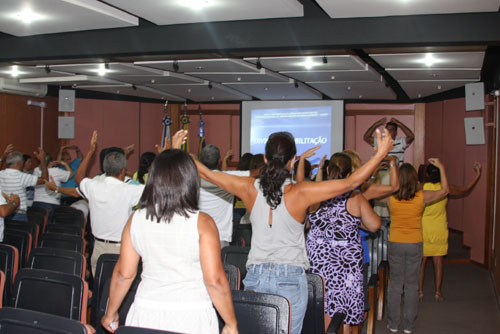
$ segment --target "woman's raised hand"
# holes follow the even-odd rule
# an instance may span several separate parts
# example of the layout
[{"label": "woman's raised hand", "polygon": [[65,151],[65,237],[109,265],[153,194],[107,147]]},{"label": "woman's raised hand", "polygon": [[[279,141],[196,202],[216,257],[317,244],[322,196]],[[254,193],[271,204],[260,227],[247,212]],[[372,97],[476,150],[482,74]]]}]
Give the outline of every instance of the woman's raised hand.
[{"label": "woman's raised hand", "polygon": [[383,135],[378,128],[377,130],[376,130],[377,144],[377,153],[379,154],[383,154],[384,157],[392,150],[393,146],[393,140],[387,129],[384,129]]},{"label": "woman's raised hand", "polygon": [[316,154],[315,151],[319,149],[322,146],[320,145],[313,147],[304,152],[300,157],[300,159],[306,159],[311,157],[315,155]]},{"label": "woman's raised hand", "polygon": [[444,166],[438,158],[429,158],[428,161],[433,165],[438,168],[444,168]]},{"label": "woman's raised hand", "polygon": [[475,162],[474,165],[474,169],[477,175],[480,175],[481,173],[482,166],[481,165],[479,162]]}]

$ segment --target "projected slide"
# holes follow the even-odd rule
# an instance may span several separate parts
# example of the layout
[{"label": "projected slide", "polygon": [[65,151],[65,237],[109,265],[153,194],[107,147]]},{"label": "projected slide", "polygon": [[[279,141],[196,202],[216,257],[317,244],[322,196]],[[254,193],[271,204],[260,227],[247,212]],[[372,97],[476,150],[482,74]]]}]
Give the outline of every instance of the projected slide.
[{"label": "projected slide", "polygon": [[332,110],[332,106],[311,106],[311,107],[276,109],[254,109],[251,113],[250,148],[250,153],[264,153],[265,149],[265,145],[270,134],[280,131],[288,131],[294,136],[297,148],[297,154],[300,155],[306,150],[314,146],[321,145],[321,149],[316,152],[316,156],[308,160],[313,164],[319,162],[322,156],[330,154],[331,140]]}]

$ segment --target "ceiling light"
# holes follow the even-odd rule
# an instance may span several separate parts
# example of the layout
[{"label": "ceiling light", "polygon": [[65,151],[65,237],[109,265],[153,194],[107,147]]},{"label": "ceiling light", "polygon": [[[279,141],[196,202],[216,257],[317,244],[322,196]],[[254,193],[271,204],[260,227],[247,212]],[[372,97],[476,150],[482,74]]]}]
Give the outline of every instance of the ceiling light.
[{"label": "ceiling light", "polygon": [[213,96],[212,95],[211,100],[215,100],[215,97]]},{"label": "ceiling light", "polygon": [[420,94],[418,94],[417,97],[420,98],[423,96]]},{"label": "ceiling light", "polygon": [[183,6],[191,8],[193,10],[199,10],[207,7],[211,5],[213,1],[209,0],[182,0],[177,2]]},{"label": "ceiling light", "polygon": [[304,62],[298,64],[302,66],[309,70],[316,66],[321,65],[318,63],[314,62],[312,58],[310,57],[306,57],[304,61]]},{"label": "ceiling light", "polygon": [[10,72],[9,73],[12,77],[16,77],[20,75],[18,74],[22,74],[22,72],[20,72],[17,65],[13,65]]},{"label": "ceiling light", "polygon": [[202,70],[205,68],[202,66],[197,66],[196,69],[198,70]]},{"label": "ceiling light", "polygon": [[349,90],[351,90],[351,86],[347,86],[347,90],[351,91]]},{"label": "ceiling light", "polygon": [[[97,72],[97,73],[99,76],[103,76],[107,74],[105,73],[111,72],[107,69],[106,64],[100,64],[98,69],[92,71]],[[109,69],[109,64],[108,67]]]},{"label": "ceiling light", "polygon": [[441,88],[441,85],[438,85],[437,88],[439,90],[441,90],[442,86]]},{"label": "ceiling light", "polygon": [[417,61],[420,63],[421,63],[425,64],[428,67],[432,67],[432,65],[438,62],[440,62],[440,60],[433,57],[434,56],[430,53],[427,53],[425,57]]},{"label": "ceiling light", "polygon": [[189,88],[187,90],[188,93],[191,93],[192,90]]},{"label": "ceiling light", "polygon": [[30,8],[24,8],[23,10],[19,12],[12,15],[13,18],[22,22],[25,24],[30,24],[34,21],[36,21],[42,19],[43,17],[42,15],[32,12]]},{"label": "ceiling light", "polygon": [[151,84],[155,84],[155,80],[153,78],[151,81]]},{"label": "ceiling light", "polygon": [[360,100],[363,96],[361,95],[359,95]]},{"label": "ceiling light", "polygon": [[266,87],[263,89],[266,91],[268,91],[268,88]]},{"label": "ceiling light", "polygon": [[237,81],[241,81],[241,77],[237,77]]},{"label": "ceiling light", "polygon": [[331,80],[335,80],[335,76],[331,76]]}]

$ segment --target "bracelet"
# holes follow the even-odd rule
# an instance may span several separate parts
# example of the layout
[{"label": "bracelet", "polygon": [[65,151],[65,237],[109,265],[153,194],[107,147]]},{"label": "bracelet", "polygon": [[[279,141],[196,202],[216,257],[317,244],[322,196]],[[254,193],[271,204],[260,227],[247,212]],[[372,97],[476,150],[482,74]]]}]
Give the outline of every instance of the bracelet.
[{"label": "bracelet", "polygon": [[59,193],[58,188],[60,187],[56,186],[55,193]]},{"label": "bracelet", "polygon": [[389,166],[391,167],[395,167],[398,165],[395,163],[390,163]]}]

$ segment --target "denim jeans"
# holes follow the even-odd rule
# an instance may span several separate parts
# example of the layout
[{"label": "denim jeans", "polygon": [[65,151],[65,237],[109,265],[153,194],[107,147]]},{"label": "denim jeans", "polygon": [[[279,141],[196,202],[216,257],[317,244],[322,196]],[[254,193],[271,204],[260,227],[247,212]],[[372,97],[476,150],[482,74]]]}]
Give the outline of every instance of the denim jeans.
[{"label": "denim jeans", "polygon": [[12,220],[28,222],[28,218],[26,214],[22,213],[15,213],[6,217],[7,220]]},{"label": "denim jeans", "polygon": [[279,295],[287,298],[291,306],[291,334],[300,334],[302,329],[303,322],[307,307],[308,295],[308,289],[305,271],[302,267],[292,265],[265,263],[266,264],[252,265],[248,267],[247,275],[243,281],[246,290]]}]

